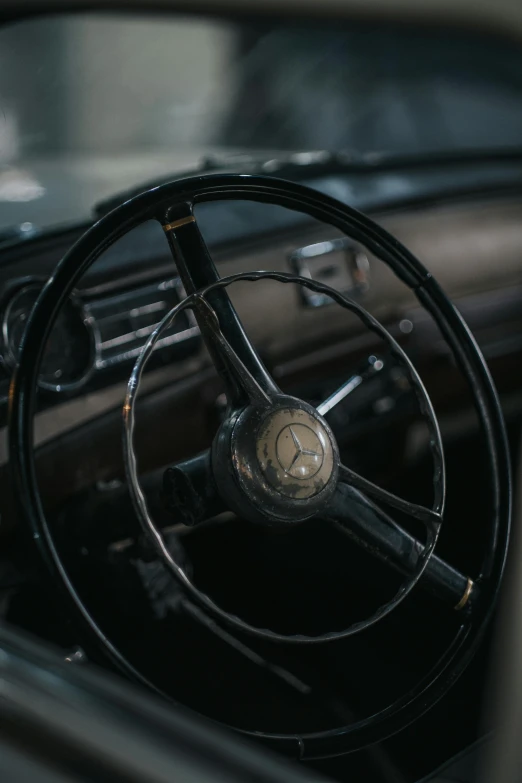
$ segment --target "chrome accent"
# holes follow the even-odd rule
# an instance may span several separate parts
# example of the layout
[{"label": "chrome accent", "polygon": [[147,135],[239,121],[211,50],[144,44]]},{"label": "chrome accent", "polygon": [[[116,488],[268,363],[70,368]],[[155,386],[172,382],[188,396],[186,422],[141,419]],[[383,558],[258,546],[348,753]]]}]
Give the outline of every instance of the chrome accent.
[{"label": "chrome accent", "polygon": [[[154,347],[154,351],[182,342],[189,338],[199,335],[199,326],[193,326],[187,330],[168,336],[157,341]],[[142,349],[142,346],[138,346],[130,350],[117,355],[117,356],[103,360],[99,359],[96,364],[96,369],[100,370],[108,368],[137,357]]]},{"label": "chrome accent", "polygon": [[[167,279],[157,283],[136,288],[128,292],[110,295],[106,297],[93,299],[86,307],[95,323],[97,339],[96,370],[104,370],[136,358],[143,347],[143,343],[132,348],[129,344],[141,340],[145,341],[154,331],[161,320],[161,316],[171,309],[173,302],[169,302],[166,293],[173,290],[178,301],[185,297],[185,292],[180,279],[176,277]],[[199,329],[192,311],[187,309],[186,314],[188,325],[186,329],[164,337],[157,341],[154,351],[178,344],[199,334]],[[133,297],[145,296],[149,293],[157,292],[158,300],[139,306],[133,306],[105,316],[96,315],[96,311],[101,309],[106,305],[110,309],[113,302],[116,307],[118,302],[128,298],[131,306]],[[135,328],[104,340],[102,340],[104,321],[114,321],[118,318],[127,319]],[[152,323],[144,326],[138,326],[140,317],[157,313],[160,317]],[[129,347],[111,355],[106,354],[113,349],[127,344]]]},{"label": "chrome accent", "polygon": [[361,384],[363,380],[362,376],[357,375],[352,377],[320,405],[317,408],[318,413],[323,416],[331,410],[335,405],[341,401]]},{"label": "chrome accent", "polygon": [[317,406],[317,411],[322,417],[364,382],[363,381],[381,371],[384,367],[384,362],[379,358],[372,355],[368,359],[368,364],[367,368],[358,374],[351,377],[323,402]]},{"label": "chrome accent", "polygon": [[[292,270],[303,277],[327,284],[344,294],[362,293],[369,288],[369,262],[366,253],[346,237],[342,237],[305,246],[294,251],[289,256],[289,260]],[[327,295],[317,293],[302,287],[301,294],[303,303],[307,306],[318,307],[331,303],[332,299]]]}]

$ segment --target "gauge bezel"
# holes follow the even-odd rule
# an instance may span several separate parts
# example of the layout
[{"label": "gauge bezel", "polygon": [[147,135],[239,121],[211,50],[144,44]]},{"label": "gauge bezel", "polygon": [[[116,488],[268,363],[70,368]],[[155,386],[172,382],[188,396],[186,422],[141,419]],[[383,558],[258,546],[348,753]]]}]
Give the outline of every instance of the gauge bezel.
[{"label": "gauge bezel", "polygon": [[[57,382],[53,383],[42,379],[38,379],[38,387],[43,390],[50,391],[54,393],[63,393],[77,390],[86,384],[92,376],[96,368],[96,362],[99,349],[99,344],[93,320],[84,304],[74,292],[69,298],[69,302],[78,313],[87,332],[89,340],[89,356],[88,365],[85,372],[76,380],[64,383]],[[10,345],[9,334],[9,318],[16,301],[24,294],[33,290],[37,292],[39,296],[46,282],[43,278],[30,277],[20,280],[9,289],[7,301],[2,309],[1,330],[5,362],[13,370],[16,366],[18,361]]]}]

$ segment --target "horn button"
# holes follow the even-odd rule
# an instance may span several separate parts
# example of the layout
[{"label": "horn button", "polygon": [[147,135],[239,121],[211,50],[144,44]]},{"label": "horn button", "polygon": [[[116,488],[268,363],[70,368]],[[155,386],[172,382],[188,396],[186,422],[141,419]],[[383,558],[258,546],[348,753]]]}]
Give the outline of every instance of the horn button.
[{"label": "horn button", "polygon": [[304,410],[292,408],[282,408],[267,416],[259,430],[256,443],[256,454],[261,469],[268,483],[281,494],[291,498],[309,498],[321,492],[330,479],[333,469],[333,451],[329,436],[319,420]]},{"label": "horn button", "polygon": [[[274,400],[273,406],[249,406],[222,426],[213,446],[213,468],[219,492],[232,509],[254,521],[270,525],[302,521],[317,513],[335,490],[339,463],[337,445],[328,424],[313,407],[295,398],[282,395]],[[228,467],[232,456],[232,471]]]}]

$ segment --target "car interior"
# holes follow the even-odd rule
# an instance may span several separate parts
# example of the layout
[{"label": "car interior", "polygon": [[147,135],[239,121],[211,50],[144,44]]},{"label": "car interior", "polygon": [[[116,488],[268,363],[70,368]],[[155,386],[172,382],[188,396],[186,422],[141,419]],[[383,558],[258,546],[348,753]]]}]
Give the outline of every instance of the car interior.
[{"label": "car interior", "polygon": [[501,705],[518,695],[517,568],[504,569],[517,558],[517,528],[510,544],[513,496],[522,498],[522,30],[476,24],[475,18],[355,12],[349,3],[322,15],[281,1],[280,8],[128,6],[103,3],[8,5],[0,15],[0,733],[2,781],[330,780],[387,783],[514,781],[501,773],[517,748],[516,733],[496,732],[500,712],[520,729],[520,714]]}]

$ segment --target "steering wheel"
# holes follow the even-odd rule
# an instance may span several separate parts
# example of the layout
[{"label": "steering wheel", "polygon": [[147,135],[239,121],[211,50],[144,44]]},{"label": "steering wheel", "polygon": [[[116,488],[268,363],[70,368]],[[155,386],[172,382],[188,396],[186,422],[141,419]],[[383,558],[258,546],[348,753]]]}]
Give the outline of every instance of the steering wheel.
[{"label": "steering wheel", "polygon": [[[31,315],[10,392],[10,459],[23,515],[49,570],[63,589],[89,643],[103,649],[114,665],[131,677],[153,687],[112,644],[84,604],[64,566],[43,510],[35,473],[33,434],[37,381],[44,347],[56,317],[82,275],[111,244],[148,218],[160,221],[187,295],[160,323],[142,350],[131,376],[123,410],[125,463],[130,492],[138,516],[161,561],[206,614],[236,630],[284,644],[321,644],[361,632],[395,609],[423,577],[463,618],[455,637],[428,675],[407,693],[381,711],[351,725],[307,734],[249,733],[298,758],[316,758],[344,753],[377,742],[402,729],[432,706],[464,670],[478,646],[497,597],[508,546],[511,500],[509,453],[500,404],[487,366],[466,324],[431,275],[405,247],[370,219],[332,198],[301,185],[269,177],[238,175],[212,175],[191,178],[154,188],[118,206],[89,229],[63,258],[45,287]],[[407,575],[397,594],[369,617],[345,629],[316,636],[301,634],[288,635],[257,627],[223,609],[197,587],[172,552],[151,516],[139,482],[133,445],[134,407],[144,366],[163,333],[186,308],[193,311],[213,361],[225,384],[228,408],[209,453],[179,469],[187,487],[205,486],[205,492],[193,492],[182,513],[193,522],[205,518],[216,493],[223,506],[255,524],[290,528],[312,518],[331,519],[344,526],[356,541],[393,563]],[[242,273],[220,279],[194,217],[195,204],[225,199],[263,202],[296,210],[331,225],[362,244],[391,268],[433,317],[471,389],[487,449],[492,505],[488,544],[479,573],[471,580],[433,554],[444,515],[445,481],[443,446],[432,403],[413,365],[391,334],[361,305],[325,285],[296,275],[272,272]],[[337,304],[355,313],[366,327],[378,334],[407,372],[429,430],[434,467],[432,508],[413,504],[385,490],[341,463],[335,438],[324,416],[347,389],[342,388],[317,408],[282,393],[268,373],[247,336],[225,289],[236,281],[258,281],[266,278],[300,285],[331,297]],[[423,545],[389,517],[385,508],[397,509],[417,522],[426,531]]]}]

